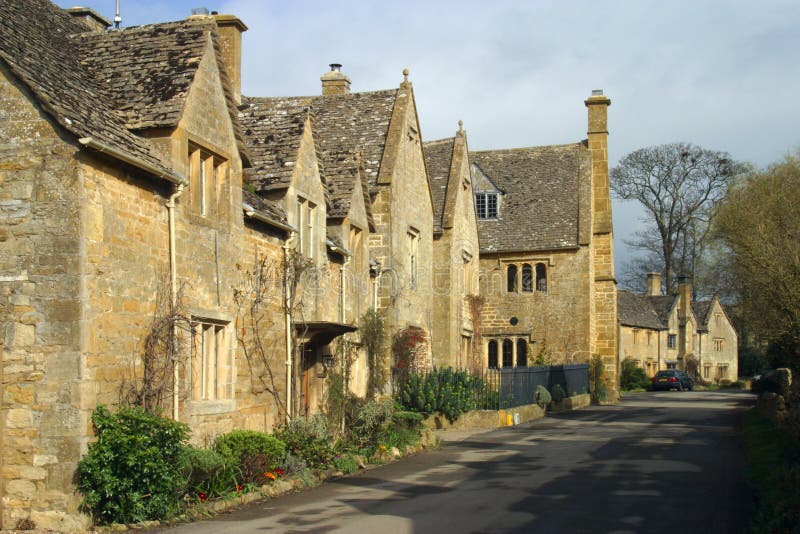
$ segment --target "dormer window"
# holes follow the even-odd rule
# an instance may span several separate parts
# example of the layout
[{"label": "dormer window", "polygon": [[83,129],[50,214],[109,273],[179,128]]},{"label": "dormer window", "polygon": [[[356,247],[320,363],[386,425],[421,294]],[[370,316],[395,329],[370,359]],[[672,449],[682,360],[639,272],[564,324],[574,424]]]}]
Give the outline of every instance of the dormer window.
[{"label": "dormer window", "polygon": [[489,192],[483,192],[481,193],[475,193],[475,202],[477,217],[479,219],[498,219],[498,197],[497,193]]},{"label": "dormer window", "polygon": [[225,159],[205,149],[190,143],[189,148],[189,168],[190,190],[192,194],[191,202],[196,212],[205,217],[218,217],[224,202]]}]

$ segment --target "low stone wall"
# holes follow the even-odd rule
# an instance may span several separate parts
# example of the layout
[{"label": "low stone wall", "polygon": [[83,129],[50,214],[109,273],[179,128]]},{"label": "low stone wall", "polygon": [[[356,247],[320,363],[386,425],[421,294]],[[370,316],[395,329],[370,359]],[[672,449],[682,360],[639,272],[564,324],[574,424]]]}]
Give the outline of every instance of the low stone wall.
[{"label": "low stone wall", "polygon": [[550,411],[554,413],[569,411],[588,406],[591,404],[591,396],[587,393],[565,398],[562,401],[558,402],[553,401],[550,406]]},{"label": "low stone wall", "polygon": [[[455,421],[451,423],[444,416],[439,414],[431,415],[423,421],[424,427],[436,430],[466,430],[491,429],[512,426],[545,417],[545,409],[535,403],[522,406],[500,410],[477,410],[464,413]],[[565,398],[559,403],[550,404],[553,412],[560,412],[572,410],[587,406],[591,403],[590,396],[586,394]]]}]

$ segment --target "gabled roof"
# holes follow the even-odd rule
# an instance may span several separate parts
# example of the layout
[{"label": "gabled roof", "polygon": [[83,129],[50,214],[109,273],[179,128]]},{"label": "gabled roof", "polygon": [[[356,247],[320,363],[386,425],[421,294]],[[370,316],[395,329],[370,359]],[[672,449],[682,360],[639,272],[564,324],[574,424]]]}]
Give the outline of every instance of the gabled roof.
[{"label": "gabled roof", "polygon": [[369,186],[376,185],[398,89],[330,96],[261,98],[244,97],[239,116],[253,164],[248,178],[259,191],[286,189],[290,183],[307,118],[311,119],[312,134],[329,205],[328,217],[333,218],[346,217],[349,211],[356,180],[361,180],[368,220],[372,226],[371,204],[369,200]]},{"label": "gabled roof", "polygon": [[641,295],[628,291],[621,290],[617,292],[618,308],[618,316],[620,323],[626,326],[638,327],[659,330],[663,330],[667,328],[665,321],[660,318],[653,305],[651,297]]},{"label": "gabled roof", "polygon": [[678,295],[655,295],[646,297],[650,302],[654,310],[658,315],[659,319],[666,324],[672,311],[678,300]]},{"label": "gabled roof", "polygon": [[452,160],[455,143],[455,137],[423,143],[423,148],[433,200],[434,218],[434,231],[442,231],[443,217],[447,195]]},{"label": "gabled roof", "polygon": [[290,184],[301,142],[310,113],[310,99],[306,98],[283,99],[243,97],[239,112],[239,119],[251,158],[252,167],[248,172],[247,180],[259,191],[268,191],[287,188]]},{"label": "gabled roof", "polygon": [[232,95],[226,67],[222,58],[213,18],[209,17],[125,28],[114,31],[84,33],[74,38],[81,50],[81,64],[94,77],[96,87],[104,93],[131,130],[177,126],[182,116],[188,94],[211,37],[230,118],[234,125],[234,134],[245,165],[249,161],[238,124],[237,112]]},{"label": "gabled roof", "polygon": [[477,220],[482,253],[497,252],[551,250],[578,247],[580,192],[581,181],[589,179],[588,151],[583,143],[574,144],[474,152],[470,152],[470,160],[505,194],[501,196],[498,220]]},{"label": "gabled roof", "polygon": [[707,326],[709,319],[709,313],[711,309],[713,301],[711,299],[706,301],[693,301],[691,304],[692,310],[697,320],[698,324],[698,328]]},{"label": "gabled roof", "polygon": [[76,37],[76,42],[82,49],[82,64],[95,79],[98,87],[104,92],[131,129],[175,126],[181,117],[184,103],[208,42],[208,34],[214,25],[206,21],[187,20],[175,22],[126,28],[117,31],[99,32],[88,32]]},{"label": "gabled roof", "polygon": [[5,0],[0,3],[0,58],[20,81],[28,87],[44,110],[67,131],[79,138],[90,137],[102,143],[141,159],[145,163],[170,173],[148,141],[129,131],[124,120],[116,111],[115,105],[98,86],[95,80],[82,63],[86,51],[79,45],[80,37],[88,29],[82,23],[47,0]]},{"label": "gabled roof", "polygon": [[315,120],[314,133],[327,171],[333,172],[336,165],[336,156],[345,151],[362,151],[364,168],[369,187],[375,186],[383,157],[388,135],[389,126],[399,89],[314,97],[312,108]]}]

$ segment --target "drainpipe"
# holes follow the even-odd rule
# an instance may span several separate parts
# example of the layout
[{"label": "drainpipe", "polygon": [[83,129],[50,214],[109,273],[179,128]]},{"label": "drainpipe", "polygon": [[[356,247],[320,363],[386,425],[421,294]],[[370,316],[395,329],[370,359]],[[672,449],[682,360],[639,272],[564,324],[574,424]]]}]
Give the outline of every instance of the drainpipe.
[{"label": "drainpipe", "polygon": [[[175,188],[175,192],[171,195],[166,205],[168,211],[170,267],[171,313],[174,313],[177,303],[177,275],[176,252],[175,225],[175,202],[182,194],[184,190],[184,184],[177,184]],[[172,357],[173,367],[173,420],[179,421],[179,378],[178,355],[173,353]],[[173,319],[173,350],[178,336],[178,324]]]},{"label": "drainpipe", "polygon": [[341,308],[340,313],[340,319],[341,323],[346,323],[346,269],[349,263],[350,263],[351,257],[347,255],[340,271],[340,304]]},{"label": "drainpipe", "polygon": [[295,231],[290,231],[290,236],[282,246],[284,254],[284,296],[286,359],[286,421],[288,424],[291,420],[292,392],[292,374],[293,370],[292,343],[292,319],[291,314],[290,281],[291,269],[290,262],[291,260],[290,255],[295,237]]},{"label": "drainpipe", "polygon": [[383,271],[380,264],[378,264],[375,269],[375,276],[373,279],[373,284],[372,307],[375,312],[379,311],[378,310],[378,297],[380,281]]}]

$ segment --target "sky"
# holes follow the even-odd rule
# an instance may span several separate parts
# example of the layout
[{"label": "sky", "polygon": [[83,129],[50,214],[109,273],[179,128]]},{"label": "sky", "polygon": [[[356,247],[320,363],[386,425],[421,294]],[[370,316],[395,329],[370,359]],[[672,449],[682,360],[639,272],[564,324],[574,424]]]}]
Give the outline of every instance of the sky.
[{"label": "sky", "polygon": [[[609,159],[611,168],[628,153],[642,147],[681,141],[731,153],[733,158],[764,167],[800,146],[800,108],[797,91],[800,86],[800,3],[795,0],[689,0],[608,0],[604,2],[585,0],[407,0],[403,2],[356,0],[121,0],[122,27],[186,18],[196,6],[236,15],[250,28],[243,38],[243,94],[254,96],[319,95],[321,75],[335,62],[352,79],[352,92],[395,88],[402,80],[403,68],[410,69],[424,141],[452,136],[463,119],[471,150],[574,143],[586,137],[586,110],[583,102],[594,89],[602,89],[612,102],[609,112]],[[635,202],[614,200],[615,255],[618,274],[631,253],[624,240],[640,227],[643,213]],[[113,20],[116,0],[84,0],[82,4]],[[76,3],[60,0],[55,3],[68,8]]]}]

